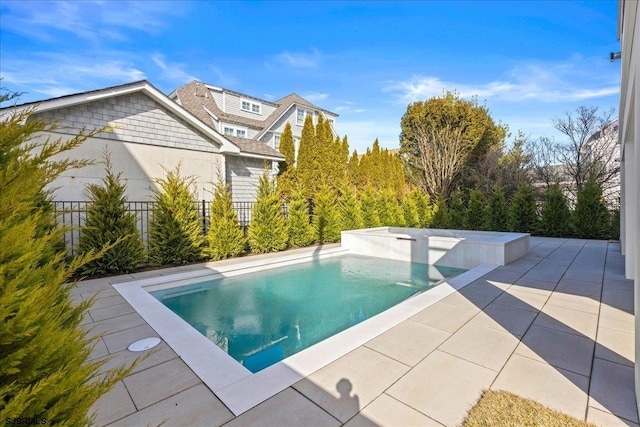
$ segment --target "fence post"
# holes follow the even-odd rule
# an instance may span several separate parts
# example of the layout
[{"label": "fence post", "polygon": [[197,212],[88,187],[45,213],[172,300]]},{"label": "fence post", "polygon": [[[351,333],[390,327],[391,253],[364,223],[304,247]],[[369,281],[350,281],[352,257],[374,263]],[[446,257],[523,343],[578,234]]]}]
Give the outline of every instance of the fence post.
[{"label": "fence post", "polygon": [[203,229],[204,235],[207,235],[206,214],[206,201],[204,198],[202,201],[202,215]]}]

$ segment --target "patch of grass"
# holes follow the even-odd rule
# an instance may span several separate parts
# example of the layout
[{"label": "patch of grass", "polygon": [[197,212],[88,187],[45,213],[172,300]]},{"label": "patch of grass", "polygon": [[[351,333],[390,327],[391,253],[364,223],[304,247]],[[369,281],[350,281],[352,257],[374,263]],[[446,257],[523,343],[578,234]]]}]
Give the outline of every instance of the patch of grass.
[{"label": "patch of grass", "polygon": [[482,426],[501,427],[530,427],[596,427],[595,425],[572,417],[555,410],[546,407],[539,403],[505,391],[486,390],[479,401],[471,410],[463,423],[463,427],[478,427]]}]

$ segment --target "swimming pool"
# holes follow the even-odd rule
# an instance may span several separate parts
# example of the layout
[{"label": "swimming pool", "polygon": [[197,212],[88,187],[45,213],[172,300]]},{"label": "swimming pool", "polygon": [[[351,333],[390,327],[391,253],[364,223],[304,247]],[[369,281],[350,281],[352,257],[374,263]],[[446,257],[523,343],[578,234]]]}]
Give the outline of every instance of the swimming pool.
[{"label": "swimming pool", "polygon": [[231,277],[224,277],[152,292],[153,296],[248,369],[255,373],[342,331],[362,322],[411,297],[435,286],[445,279],[459,275],[467,270],[418,263],[347,254]]}]

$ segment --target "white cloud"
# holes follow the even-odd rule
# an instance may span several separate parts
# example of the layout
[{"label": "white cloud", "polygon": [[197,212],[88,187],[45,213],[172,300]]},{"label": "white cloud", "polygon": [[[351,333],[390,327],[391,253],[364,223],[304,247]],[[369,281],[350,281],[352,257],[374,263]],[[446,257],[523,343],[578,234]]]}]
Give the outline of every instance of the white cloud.
[{"label": "white cloud", "polygon": [[122,30],[133,29],[147,33],[156,34],[169,25],[167,17],[182,14],[183,2],[155,2],[147,1],[141,2],[119,1],[23,1],[7,3],[3,17],[3,25],[4,29],[38,40],[53,42],[64,33],[70,33],[80,38],[97,43],[104,39],[121,41],[129,39]]},{"label": "white cloud", "polygon": [[321,59],[321,53],[316,49],[311,49],[311,52],[293,52],[285,51],[275,56],[276,61],[286,64],[294,68],[316,68],[320,65]]},{"label": "white cloud", "polygon": [[328,94],[324,93],[313,92],[302,96],[304,98],[308,100],[309,101],[313,102],[325,100],[330,96]]},{"label": "white cloud", "polygon": [[185,69],[186,65],[182,63],[168,63],[165,58],[163,54],[156,54],[152,56],[153,62],[160,68],[162,72],[162,76],[168,80],[175,81],[181,84],[189,82],[193,80],[198,80],[196,77],[189,73]]},{"label": "white cloud", "polygon": [[566,61],[548,64],[536,63],[522,63],[509,70],[502,79],[479,84],[470,84],[444,80],[436,76],[414,76],[402,81],[390,81],[384,85],[383,92],[395,93],[398,102],[405,103],[422,100],[441,95],[447,90],[454,90],[464,98],[475,96],[484,99],[511,101],[535,100],[545,102],[556,102],[579,101],[619,94],[619,85],[616,72],[613,68],[604,68],[601,62],[606,62],[599,58],[587,58],[575,57]]}]

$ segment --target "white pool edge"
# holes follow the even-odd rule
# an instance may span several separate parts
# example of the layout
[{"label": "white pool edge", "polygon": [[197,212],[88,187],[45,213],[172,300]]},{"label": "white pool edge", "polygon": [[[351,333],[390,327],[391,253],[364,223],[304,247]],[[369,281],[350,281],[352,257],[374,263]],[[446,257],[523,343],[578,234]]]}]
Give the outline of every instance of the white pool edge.
[{"label": "white pool edge", "polygon": [[254,374],[247,369],[156,299],[148,293],[149,289],[161,289],[165,283],[174,285],[176,281],[198,278],[228,276],[248,273],[260,268],[270,268],[294,264],[310,260],[342,255],[349,252],[343,248],[327,248],[268,260],[262,259],[239,259],[238,262],[213,269],[208,263],[201,270],[133,281],[112,285],[193,371],[236,416],[243,413],[360,346],[495,269],[498,265],[482,264],[431,289],[408,299],[369,319],[322,341],[280,362]]}]

